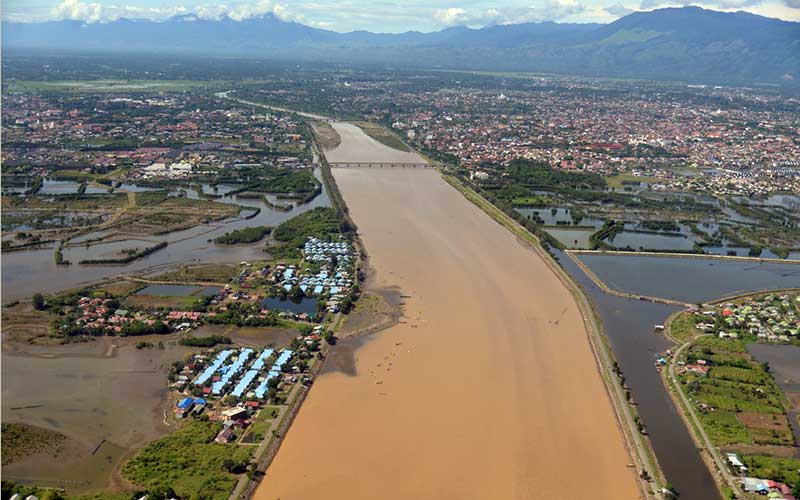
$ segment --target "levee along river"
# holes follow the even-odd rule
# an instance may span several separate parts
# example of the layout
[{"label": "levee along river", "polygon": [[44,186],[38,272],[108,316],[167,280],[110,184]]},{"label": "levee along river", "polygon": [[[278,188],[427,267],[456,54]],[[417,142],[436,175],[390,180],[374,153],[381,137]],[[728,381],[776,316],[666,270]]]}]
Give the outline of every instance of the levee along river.
[{"label": "levee along river", "polygon": [[[379,288],[396,288],[404,299],[401,323],[370,337],[355,353],[355,375],[330,370],[318,379],[257,492],[257,499],[408,499],[558,498],[568,486],[571,496],[603,499],[638,498],[637,480],[594,360],[580,313],[572,296],[542,259],[448,185],[434,169],[396,168],[343,168],[332,171],[366,247]],[[344,161],[392,161],[394,150],[385,157],[359,157],[366,135],[352,131],[342,136],[353,156]],[[307,467],[310,458],[325,467]]]}]

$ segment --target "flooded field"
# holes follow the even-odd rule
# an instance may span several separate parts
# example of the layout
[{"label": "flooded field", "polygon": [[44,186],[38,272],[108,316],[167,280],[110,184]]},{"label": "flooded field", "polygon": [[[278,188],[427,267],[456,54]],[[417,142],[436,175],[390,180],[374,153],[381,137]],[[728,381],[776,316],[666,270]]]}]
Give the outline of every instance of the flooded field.
[{"label": "flooded field", "polygon": [[317,299],[310,297],[304,297],[297,301],[289,299],[282,300],[275,297],[267,297],[261,301],[261,307],[266,309],[296,313],[296,314],[305,313],[312,317],[316,316],[317,312],[318,312]]},{"label": "flooded field", "polygon": [[787,411],[789,422],[796,440],[800,443],[800,408],[797,404],[800,399],[800,347],[793,345],[777,345],[752,343],[747,345],[748,352],[759,362],[767,362],[774,378],[789,400],[794,402],[795,407]]},{"label": "flooded field", "polygon": [[593,229],[589,228],[547,228],[546,231],[561,242],[568,248],[573,249],[585,249],[589,248],[590,244],[589,240],[594,231]]},{"label": "flooded field", "polygon": [[603,499],[638,498],[635,475],[593,357],[577,304],[542,259],[449,186],[433,170],[396,168],[374,169],[334,169],[336,179],[366,245],[379,289],[397,288],[404,302],[401,323],[366,339],[354,353],[356,366],[350,372],[328,371],[318,379],[258,491],[256,499],[411,499],[556,498],[565,495]]},{"label": "flooded field", "polygon": [[[166,374],[170,364],[188,354],[189,349],[167,344],[170,336],[130,339],[103,339],[93,342],[49,347],[33,346],[9,347],[4,345],[2,357],[2,405],[3,421],[25,423],[57,431],[66,435],[70,443],[64,455],[57,457],[41,454],[34,455],[13,464],[3,466],[3,477],[43,485],[69,487],[71,491],[84,491],[106,487],[110,483],[112,470],[126,452],[160,436],[170,430],[162,421],[167,389]],[[138,340],[163,341],[167,349],[134,349],[133,344]]]},{"label": "flooded field", "polygon": [[[131,274],[155,268],[167,268],[175,265],[203,262],[237,262],[263,258],[263,243],[229,246],[215,245],[211,240],[233,230],[255,226],[275,226],[282,222],[314,207],[331,205],[325,190],[308,204],[298,206],[289,211],[275,210],[259,199],[224,196],[215,201],[237,204],[244,209],[260,208],[259,214],[250,219],[238,218],[202,225],[164,235],[148,237],[146,247],[165,240],[169,243],[168,247],[125,265],[104,265],[82,266],[77,264],[77,260],[88,257],[93,258],[106,250],[113,253],[127,248],[142,247],[140,243],[128,243],[124,241],[95,245],[65,248],[65,257],[72,260],[73,264],[69,266],[56,266],[53,248],[48,248],[4,253],[2,261],[2,278],[3,298],[5,302],[29,297],[35,292],[52,293],[120,274]],[[199,196],[195,190],[187,190],[187,196]],[[210,187],[207,192],[214,192]]]},{"label": "flooded field", "polygon": [[715,258],[665,257],[658,256],[581,254],[579,258],[603,281],[611,288],[621,291],[672,299],[693,303],[713,300],[725,296],[765,290],[800,287],[800,264],[791,262],[782,263],[719,259]]},{"label": "flooded field", "polygon": [[[44,195],[76,194],[78,192],[80,184],[78,182],[70,181],[63,181],[44,179],[41,187],[38,193]],[[85,189],[85,194],[99,194],[106,193],[109,189],[105,187],[87,186]]]},{"label": "flooded field", "polygon": [[417,154],[393,149],[386,146],[368,136],[357,126],[349,123],[336,122],[331,124],[341,138],[341,142],[339,146],[325,153],[326,157],[330,163],[343,162],[412,163],[426,163],[426,161]]},{"label": "flooded field", "polygon": [[586,216],[583,216],[578,219],[573,219],[572,209],[565,207],[557,207],[555,208],[515,208],[517,212],[529,219],[541,219],[544,225],[552,226],[559,225],[574,225],[583,227],[600,228],[605,220]]},{"label": "flooded field", "polygon": [[658,234],[627,231],[624,231],[606,241],[617,248],[630,248],[636,250],[644,249],[653,250],[676,250],[691,251],[694,245],[694,241],[690,238],[679,234]]}]

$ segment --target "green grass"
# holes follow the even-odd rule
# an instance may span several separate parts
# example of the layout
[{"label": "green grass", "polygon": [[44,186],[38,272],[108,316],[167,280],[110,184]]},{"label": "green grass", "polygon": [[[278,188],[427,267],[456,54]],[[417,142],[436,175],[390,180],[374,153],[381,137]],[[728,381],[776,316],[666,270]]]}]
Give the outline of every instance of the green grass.
[{"label": "green grass", "polygon": [[229,245],[245,243],[252,243],[262,239],[271,232],[271,227],[265,226],[255,226],[232,231],[216,238],[214,243]]},{"label": "green grass", "polygon": [[378,124],[367,122],[354,122],[354,124],[363,130],[365,134],[386,146],[401,151],[408,152],[412,150],[405,144],[401,138],[391,131]]},{"label": "green grass", "polygon": [[753,439],[747,428],[737,420],[735,412],[720,410],[716,410],[700,414],[700,420],[707,433],[713,442],[718,445],[743,444],[753,444]]},{"label": "green grass", "polygon": [[670,323],[670,336],[679,342],[685,342],[689,340],[700,333],[695,326],[694,314],[688,312],[682,312],[674,317]]},{"label": "green grass", "polygon": [[759,455],[742,456],[743,463],[750,469],[748,473],[751,477],[767,478],[784,483],[792,487],[796,495],[800,488],[800,459],[790,458],[783,458]]},{"label": "green grass", "polygon": [[630,174],[621,174],[608,176],[604,178],[609,188],[622,189],[625,187],[625,182],[634,182],[653,183],[658,182],[657,178],[637,176]]},{"label": "green grass", "polygon": [[253,437],[252,441],[257,442],[263,440],[266,435],[267,431],[271,428],[273,420],[279,414],[280,408],[275,406],[270,406],[262,408],[252,425],[249,431]]},{"label": "green grass", "polygon": [[713,378],[717,378],[737,382],[741,382],[749,384],[762,384],[767,383],[766,379],[768,376],[765,372],[733,366],[721,366],[713,368],[712,369],[709,374]]},{"label": "green grass", "polygon": [[528,196],[524,197],[517,197],[512,199],[512,205],[516,207],[544,207],[548,206],[552,204],[552,198],[545,196]]},{"label": "green grass", "polygon": [[703,359],[712,362],[707,377],[686,373],[679,376],[680,381],[688,394],[698,408],[702,424],[715,445],[748,444],[759,443],[786,444],[791,442],[791,436],[754,425],[747,426],[738,420],[737,413],[749,412],[775,416],[784,414],[784,395],[764,366],[752,359],[746,351],[744,341],[722,339],[712,336],[701,336],[696,338],[688,349],[685,360],[690,363]]},{"label": "green grass", "polygon": [[303,255],[301,251],[308,237],[312,236],[325,240],[339,235],[341,221],[332,208],[317,207],[280,224],[273,232],[274,239],[281,244],[268,246],[267,251],[272,256],[279,259],[292,258],[299,258]]},{"label": "green grass", "polygon": [[223,466],[227,459],[239,463],[246,463],[250,458],[251,452],[250,448],[214,443],[214,438],[222,427],[222,424],[192,420],[173,433],[149,444],[124,465],[122,474],[134,484],[149,489],[165,486],[172,487],[179,496],[186,498],[202,498],[214,500],[226,500],[236,481],[237,476],[226,471]]}]

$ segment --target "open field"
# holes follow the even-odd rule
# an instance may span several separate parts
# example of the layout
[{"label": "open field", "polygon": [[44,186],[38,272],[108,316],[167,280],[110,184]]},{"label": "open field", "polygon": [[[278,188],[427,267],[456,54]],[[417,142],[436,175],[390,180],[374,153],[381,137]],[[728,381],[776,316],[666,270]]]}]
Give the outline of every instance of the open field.
[{"label": "open field", "polygon": [[4,345],[10,342],[29,342],[35,339],[40,342],[46,342],[49,334],[49,325],[51,317],[45,312],[35,310],[30,303],[25,302],[17,304],[12,307],[2,307],[2,341]]},{"label": "open field", "polygon": [[2,464],[5,465],[37,453],[47,453],[58,457],[63,451],[66,438],[63,434],[49,430],[24,424],[4,424],[2,426]]},{"label": "open field", "polygon": [[328,122],[317,121],[319,122],[312,122],[312,126],[318,142],[326,150],[333,149],[339,146],[341,142],[341,138],[334,128]]},{"label": "open field", "polygon": [[[55,346],[3,345],[3,366],[2,409],[4,423],[31,425],[65,435],[64,451],[57,455],[50,453],[36,453],[3,466],[3,478],[32,481],[39,485],[67,487],[77,493],[105,488],[113,484],[112,471],[126,453],[170,430],[163,422],[162,406],[165,402],[166,386],[166,370],[173,361],[183,358],[191,350],[168,344],[176,335],[124,339],[105,339],[82,343]],[[138,341],[164,342],[166,349],[136,349],[132,346]]]},{"label": "open field", "polygon": [[[594,360],[580,314],[572,296],[537,254],[518,243],[517,239],[444,182],[434,170],[396,169],[338,169],[333,172],[367,248],[376,276],[375,288],[400,288],[404,312],[398,324],[366,340],[355,353],[356,371],[353,377],[341,372],[326,372],[317,381],[255,498],[420,498],[553,498],[559,496],[575,471],[582,471],[583,480],[570,482],[571,495],[599,498],[637,498],[635,472],[626,466],[630,461]],[[304,466],[311,457],[326,467],[310,469]],[[349,479],[355,470],[361,472],[357,484]],[[492,410],[476,413],[476,405]]]},{"label": "open field", "polygon": [[237,266],[232,264],[197,264],[191,265],[181,264],[174,270],[147,278],[156,281],[172,281],[182,283],[208,282],[215,283],[226,283],[233,277],[237,270]]},{"label": "open field", "polygon": [[701,333],[696,327],[694,317],[690,312],[686,312],[684,311],[674,316],[671,321],[669,327],[669,335],[674,339],[680,343],[687,341]]},{"label": "open field", "polygon": [[8,82],[9,91],[44,91],[67,92],[165,92],[189,90],[203,88],[215,89],[225,86],[225,82],[198,81],[186,80],[116,80],[108,79],[106,80],[64,81],[27,81],[21,80]]},{"label": "open field", "polygon": [[[702,424],[716,446],[745,444],[789,446],[796,444],[785,414],[785,397],[769,373],[765,370],[765,366],[753,360],[745,349],[745,342],[721,339],[706,335],[695,339],[688,349],[685,358],[687,367],[678,378],[687,393],[697,406]],[[698,365],[708,367],[706,375],[690,372]]]},{"label": "open field", "polygon": [[225,469],[232,464],[241,468],[249,460],[251,452],[250,448],[214,443],[214,437],[222,428],[222,424],[192,420],[187,422],[178,430],[163,438],[148,445],[137,453],[122,469],[123,475],[135,484],[149,489],[164,486],[170,487],[183,498],[202,498],[210,500],[226,500],[237,478]]},{"label": "open field", "polygon": [[609,187],[615,189],[620,190],[624,188],[627,183],[636,183],[638,188],[638,183],[645,183],[650,184],[658,182],[658,178],[637,176],[630,174],[618,174],[620,175],[608,176],[604,178]]}]

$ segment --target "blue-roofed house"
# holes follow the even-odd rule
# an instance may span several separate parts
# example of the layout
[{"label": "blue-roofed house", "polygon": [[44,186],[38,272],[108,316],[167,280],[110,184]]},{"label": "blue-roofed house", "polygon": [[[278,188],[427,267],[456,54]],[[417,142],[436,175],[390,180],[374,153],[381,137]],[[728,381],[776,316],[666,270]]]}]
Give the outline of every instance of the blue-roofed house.
[{"label": "blue-roofed house", "polygon": [[176,403],[176,407],[183,410],[188,410],[193,406],[194,402],[193,398],[189,397],[187,397]]}]

